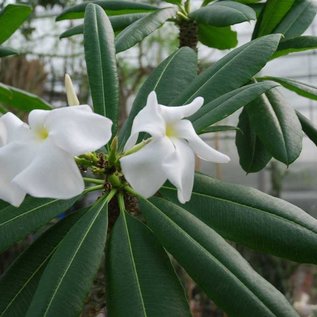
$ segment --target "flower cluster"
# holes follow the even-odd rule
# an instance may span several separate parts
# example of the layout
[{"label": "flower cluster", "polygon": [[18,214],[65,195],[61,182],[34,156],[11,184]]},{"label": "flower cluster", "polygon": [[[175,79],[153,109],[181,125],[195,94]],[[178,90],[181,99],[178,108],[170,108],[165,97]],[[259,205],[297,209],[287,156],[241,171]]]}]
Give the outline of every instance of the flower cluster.
[{"label": "flower cluster", "polygon": [[[37,197],[44,197],[66,199],[76,196],[84,190],[84,181],[74,158],[92,151],[96,151],[110,140],[112,121],[102,116],[94,113],[88,105],[80,105],[71,85],[70,79],[66,78],[67,95],[69,103],[77,106],[60,108],[52,110],[33,110],[29,115],[27,124],[23,122],[12,113],[7,113],[0,118],[0,198],[15,206],[19,206],[27,194]],[[230,161],[227,156],[215,150],[202,141],[195,131],[190,121],[185,119],[197,111],[203,104],[203,98],[199,97],[188,105],[176,107],[168,107],[159,104],[154,91],[148,97],[147,104],[135,118],[132,127],[131,135],[125,146],[124,153],[118,154],[120,173],[134,190],[146,198],[156,193],[167,179],[177,188],[179,201],[183,203],[190,200],[193,184],[195,164],[195,154],[205,160],[222,163]],[[150,137],[145,144],[136,145],[141,132],[148,133]]]}]

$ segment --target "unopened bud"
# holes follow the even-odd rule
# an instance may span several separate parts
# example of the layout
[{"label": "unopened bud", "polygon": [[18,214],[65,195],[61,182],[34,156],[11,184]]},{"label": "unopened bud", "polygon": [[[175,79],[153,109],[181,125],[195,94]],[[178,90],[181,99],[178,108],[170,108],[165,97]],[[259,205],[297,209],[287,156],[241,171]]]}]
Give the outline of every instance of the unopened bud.
[{"label": "unopened bud", "polygon": [[75,92],[72,81],[69,75],[67,74],[65,74],[65,85],[67,98],[68,104],[69,106],[73,106],[80,105],[79,101]]}]

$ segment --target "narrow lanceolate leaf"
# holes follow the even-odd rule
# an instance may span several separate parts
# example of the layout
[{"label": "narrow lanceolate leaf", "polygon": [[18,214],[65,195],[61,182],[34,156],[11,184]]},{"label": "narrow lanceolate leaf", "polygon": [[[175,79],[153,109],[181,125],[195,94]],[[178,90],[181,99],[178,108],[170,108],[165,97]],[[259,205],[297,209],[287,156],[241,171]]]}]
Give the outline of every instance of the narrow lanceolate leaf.
[{"label": "narrow lanceolate leaf", "polygon": [[259,80],[269,80],[274,81],[280,84],[287,89],[292,91],[304,97],[309,98],[315,100],[317,100],[317,87],[309,84],[304,83],[288,78],[274,77],[270,76],[266,76],[266,77],[259,78]]},{"label": "narrow lanceolate leaf", "polygon": [[273,89],[252,102],[247,106],[247,110],[252,127],[255,129],[257,135],[266,148],[274,158],[288,165],[297,159],[301,152],[302,148],[302,140],[303,136],[301,126],[294,109],[288,105],[282,94],[277,89]]},{"label": "narrow lanceolate leaf", "polygon": [[[299,208],[283,200],[270,196],[252,188],[223,182],[207,176],[196,174],[194,187],[191,201],[182,206],[220,234],[227,239],[235,241],[251,248],[296,261],[304,263],[317,263],[316,251],[317,245],[317,220]],[[173,201],[177,202],[177,194],[175,188],[171,186],[164,186],[161,193],[166,197]]]},{"label": "narrow lanceolate leaf", "polygon": [[144,317],[158,317],[165,316],[182,317],[191,316],[182,287],[178,280],[168,257],[164,250],[148,228],[130,215],[122,213],[118,219],[112,231],[107,257],[107,299],[109,315],[119,317],[133,316]]},{"label": "narrow lanceolate leaf", "polygon": [[116,53],[121,52],[126,50],[140,42],[147,36],[153,32],[160,27],[167,20],[176,15],[177,9],[176,7],[171,7],[167,8],[164,8],[156,11],[140,19],[132,24],[119,34],[116,39]]},{"label": "narrow lanceolate leaf", "polygon": [[198,23],[198,38],[201,43],[209,47],[216,48],[221,50],[233,48],[237,46],[238,42],[237,36],[237,32],[232,30],[231,27],[217,27],[201,23]]},{"label": "narrow lanceolate leaf", "polygon": [[289,10],[287,14],[280,23],[274,30],[274,33],[281,33],[287,38],[293,38],[302,34],[311,24],[316,14],[316,5],[310,0],[303,0],[299,1],[295,1],[293,7]]},{"label": "narrow lanceolate leaf", "polygon": [[7,40],[20,26],[24,21],[28,18],[32,11],[32,7],[22,4],[8,4],[0,13],[0,44]]},{"label": "narrow lanceolate leaf", "polygon": [[267,91],[277,86],[274,82],[267,82],[265,86],[257,83],[248,85],[234,90],[219,97],[213,101],[205,105],[198,111],[194,115],[189,118],[193,123],[195,130],[199,132],[211,125],[222,120],[230,115],[242,107],[245,106],[254,100]]},{"label": "narrow lanceolate leaf", "polygon": [[5,106],[28,112],[36,109],[51,110],[52,106],[42,99],[33,94],[11,86],[0,84],[0,103],[4,104]]},{"label": "narrow lanceolate leaf", "polygon": [[280,43],[276,52],[274,53],[273,58],[275,58],[289,54],[308,50],[316,49],[317,47],[317,37],[315,36],[300,36],[294,38],[283,40]]},{"label": "narrow lanceolate leaf", "polygon": [[257,172],[263,169],[268,163],[272,159],[272,155],[267,151],[265,147],[259,139],[256,134],[255,130],[250,124],[247,112],[244,108],[239,117],[238,128],[241,130],[236,132],[236,144],[239,156],[240,166],[248,173],[252,173]]},{"label": "narrow lanceolate leaf", "polygon": [[[110,16],[109,19],[112,26],[114,32],[119,32],[121,31],[128,26],[139,19],[147,15],[147,13],[140,13],[138,14],[128,14],[120,16]],[[66,38],[74,35],[83,34],[84,26],[83,24],[80,24],[64,32],[60,35],[60,38]]]},{"label": "narrow lanceolate leaf", "polygon": [[280,40],[280,35],[275,34],[263,37],[250,42],[234,50],[221,59],[206,70],[193,81],[172,104],[175,105],[185,104],[191,101],[196,97],[201,96],[205,98],[205,104],[224,94],[240,87],[247,83],[254,75],[260,71],[275,51]]},{"label": "narrow lanceolate leaf", "polygon": [[113,1],[104,0],[94,1],[79,4],[69,8],[65,9],[61,14],[57,16],[56,21],[68,19],[79,19],[84,17],[86,7],[90,3],[96,4],[102,7],[108,15],[121,15],[137,13],[145,13],[155,11],[157,7],[149,5],[145,3],[139,3],[128,1],[121,1],[117,0]]},{"label": "narrow lanceolate leaf", "polygon": [[139,91],[135,99],[129,116],[121,130],[120,139],[120,147],[122,148],[129,137],[133,121],[138,112],[145,106],[147,98],[151,91],[155,91],[160,103],[168,105],[196,78],[197,70],[197,55],[192,49],[185,47],[178,50],[162,62],[149,76]]},{"label": "narrow lanceolate leaf", "polygon": [[249,6],[231,1],[223,1],[221,2],[217,2],[207,6],[201,8],[192,12],[189,16],[195,20],[200,23],[204,23],[209,25],[221,27],[228,26],[239,23],[256,19],[256,15],[253,9],[252,10]]},{"label": "narrow lanceolate leaf", "polygon": [[196,282],[229,316],[242,317],[248,316],[267,317],[299,317],[281,293],[254,271],[240,254],[223,239],[219,234],[182,208],[161,198],[153,198],[149,201],[142,200],[141,209],[149,226],[168,252],[172,254],[178,262]]},{"label": "narrow lanceolate leaf", "polygon": [[116,132],[118,116],[119,96],[119,88],[116,61],[114,42],[114,34],[109,19],[100,6],[89,4],[86,9],[84,25],[84,38],[85,56],[94,110],[97,113],[105,116],[112,120],[113,124],[112,131],[114,134]]},{"label": "narrow lanceolate leaf", "polygon": [[296,112],[301,124],[302,128],[305,133],[309,138],[312,142],[314,142],[317,147],[317,129],[311,121],[299,112],[298,111]]},{"label": "narrow lanceolate leaf", "polygon": [[292,7],[296,0],[286,0],[282,1],[278,0],[268,0],[266,3],[264,8],[258,20],[253,34],[253,38],[260,37],[264,35],[270,34],[275,29]]},{"label": "narrow lanceolate leaf", "polygon": [[81,211],[69,216],[52,227],[33,243],[25,252],[20,255],[6,272],[5,272],[0,281],[0,317],[17,317],[24,316],[30,304],[41,276],[49,260],[60,242],[64,237],[68,231],[82,215],[84,211]]},{"label": "narrow lanceolate leaf", "polygon": [[39,199],[28,197],[25,200],[19,208],[14,207],[10,205],[5,208],[0,210],[0,252],[3,251],[15,242],[23,238],[28,234],[38,229],[52,219],[70,208],[80,196],[68,200],[48,199]]},{"label": "narrow lanceolate leaf", "polygon": [[19,53],[15,50],[11,48],[5,47],[0,47],[0,57],[7,57],[5,56],[15,55]]},{"label": "narrow lanceolate leaf", "polygon": [[108,208],[106,199],[101,199],[85,213],[85,215],[72,227],[59,245],[44,271],[29,309],[26,314],[27,317],[79,316],[82,308],[83,302],[89,291],[100,264],[104,249],[107,235]]}]

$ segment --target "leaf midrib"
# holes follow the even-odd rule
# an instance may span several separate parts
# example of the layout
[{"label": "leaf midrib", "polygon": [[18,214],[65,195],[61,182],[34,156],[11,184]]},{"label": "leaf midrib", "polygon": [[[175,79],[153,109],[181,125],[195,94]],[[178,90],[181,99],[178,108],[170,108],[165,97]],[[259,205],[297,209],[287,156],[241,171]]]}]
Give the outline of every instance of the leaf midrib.
[{"label": "leaf midrib", "polygon": [[[280,216],[268,210],[268,211],[262,210],[264,209],[259,209],[256,207],[236,202],[232,200],[222,198],[203,193],[198,193],[200,192],[193,191],[192,193],[195,195],[204,197],[208,199],[213,199],[226,202],[243,207],[247,207],[255,212],[261,211],[260,212],[269,214],[275,218],[286,221],[296,226],[299,226],[310,232],[314,234],[317,234],[315,231],[307,227],[288,218]],[[177,191],[177,190],[171,187],[163,186],[161,187],[170,190]]]},{"label": "leaf midrib", "polygon": [[176,230],[188,237],[190,241],[196,245],[206,256],[208,258],[209,258],[215,262],[218,263],[219,266],[236,280],[237,280],[239,284],[241,284],[244,289],[249,293],[251,297],[255,298],[256,301],[263,307],[270,312],[275,316],[278,317],[271,309],[266,306],[259,296],[252,292],[250,288],[227,267],[216,257],[212,254],[196,240],[191,236],[175,222],[158,208],[158,207],[151,203],[166,219]]}]

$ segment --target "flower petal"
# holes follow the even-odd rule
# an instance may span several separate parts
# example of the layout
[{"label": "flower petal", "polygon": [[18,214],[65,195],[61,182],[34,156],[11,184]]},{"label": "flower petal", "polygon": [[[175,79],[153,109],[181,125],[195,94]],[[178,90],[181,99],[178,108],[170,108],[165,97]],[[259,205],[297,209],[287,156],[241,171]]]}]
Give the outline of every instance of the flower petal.
[{"label": "flower petal", "polygon": [[138,137],[139,132],[145,132],[149,133],[152,137],[160,137],[165,135],[165,122],[163,118],[160,113],[160,107],[158,104],[156,94],[153,90],[148,96],[146,106],[138,113],[134,119],[131,131],[131,134],[124,148],[126,151],[132,147],[136,144]]},{"label": "flower petal", "polygon": [[189,104],[181,106],[166,106],[160,105],[160,110],[162,115],[166,122],[174,122],[190,116],[199,110],[202,106],[205,100],[201,97],[197,97]]},{"label": "flower petal", "polygon": [[201,159],[217,163],[226,163],[230,161],[230,158],[226,155],[214,149],[205,143],[196,133],[193,127],[191,122],[188,120],[182,120],[178,122],[173,126],[175,131],[179,138],[187,139],[189,145],[192,149]]},{"label": "flower petal", "polygon": [[53,110],[41,110],[37,109],[31,111],[28,117],[28,123],[32,130],[35,130],[40,129],[45,127],[45,121],[47,117]]},{"label": "flower petal", "polygon": [[24,127],[21,129],[25,130],[27,126],[27,125],[11,112],[9,112],[0,117],[0,146],[4,145],[17,139],[19,139],[20,131],[21,127]]},{"label": "flower petal", "polygon": [[173,141],[175,147],[175,151],[169,156],[164,160],[163,167],[169,181],[177,188],[178,199],[182,204],[190,200],[191,195],[193,187],[194,178],[195,160],[195,156],[193,152],[186,142],[181,140],[177,139]]},{"label": "flower petal", "polygon": [[107,143],[111,137],[111,129],[112,123],[109,119],[97,114],[93,113],[91,109],[87,104],[74,107],[68,107],[52,110],[47,117],[45,123],[45,127],[48,129],[49,137],[55,144],[66,152],[74,156],[97,150]]},{"label": "flower petal", "polygon": [[19,174],[13,179],[13,182],[21,187],[26,192],[35,197],[45,197],[63,199],[68,199],[78,195],[84,190],[84,183],[78,168],[73,158],[68,153],[57,147],[50,141],[46,141],[41,146],[36,156],[30,164]]},{"label": "flower petal", "polygon": [[0,199],[2,199],[17,207],[21,204],[25,197],[26,191],[21,188],[16,184],[11,181],[22,171],[23,171],[33,158],[36,152],[33,147],[26,144],[10,143],[0,149]]},{"label": "flower petal", "polygon": [[168,155],[174,152],[174,147],[168,138],[158,138],[145,146],[139,151],[124,157],[120,159],[121,167],[124,175],[126,179],[135,190],[143,196],[147,198],[155,194],[164,183],[167,178],[162,168],[162,162]]}]

